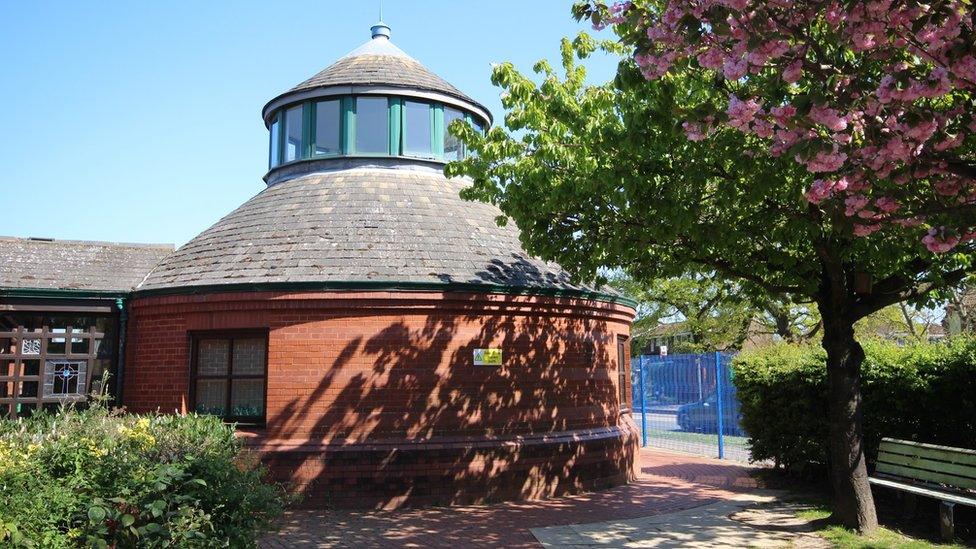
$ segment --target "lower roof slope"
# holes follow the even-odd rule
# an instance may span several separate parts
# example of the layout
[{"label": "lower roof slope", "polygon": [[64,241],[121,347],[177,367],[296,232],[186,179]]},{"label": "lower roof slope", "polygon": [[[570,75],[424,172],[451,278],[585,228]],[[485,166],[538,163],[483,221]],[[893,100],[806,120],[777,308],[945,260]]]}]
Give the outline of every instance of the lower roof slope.
[{"label": "lower roof slope", "polygon": [[462,179],[448,179],[436,171],[364,167],[345,170],[313,173],[270,186],[162,261],[137,289],[143,291],[234,284],[329,283],[367,282],[501,285],[520,289],[575,290],[590,291],[594,289],[571,283],[569,275],[557,265],[535,259],[522,250],[515,226],[498,227],[495,220],[502,212],[490,204],[463,201],[458,193],[466,185]]},{"label": "lower roof slope", "polygon": [[173,246],[168,244],[134,244],[30,238],[0,237],[0,289],[80,290],[106,292],[126,292],[132,290],[160,260],[173,252]]}]

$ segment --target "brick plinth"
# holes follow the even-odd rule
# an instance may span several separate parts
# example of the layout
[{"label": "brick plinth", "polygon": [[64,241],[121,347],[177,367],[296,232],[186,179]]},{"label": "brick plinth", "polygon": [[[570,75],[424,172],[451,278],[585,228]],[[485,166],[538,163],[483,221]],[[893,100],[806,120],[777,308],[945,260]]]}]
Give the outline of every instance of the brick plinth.
[{"label": "brick plinth", "polygon": [[[212,330],[262,329],[268,331],[267,426],[242,433],[268,464],[274,476],[306,494],[307,505],[392,508],[404,505],[453,504],[542,497],[621,484],[631,478],[637,438],[629,415],[618,403],[617,337],[627,337],[634,310],[624,306],[583,299],[467,293],[403,292],[231,292],[206,294],[137,297],[131,304],[123,402],[133,411],[157,410],[183,412],[189,410],[190,333]],[[502,366],[474,366],[472,354],[478,348],[502,348]]]}]

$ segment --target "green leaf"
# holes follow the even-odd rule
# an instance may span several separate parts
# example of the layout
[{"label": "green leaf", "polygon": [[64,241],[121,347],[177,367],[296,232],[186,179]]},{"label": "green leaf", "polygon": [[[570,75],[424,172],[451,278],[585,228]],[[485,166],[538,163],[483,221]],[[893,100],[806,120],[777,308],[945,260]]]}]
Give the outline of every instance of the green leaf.
[{"label": "green leaf", "polygon": [[99,506],[91,506],[88,510],[88,515],[89,519],[93,522],[101,522],[105,519],[107,514],[106,509]]}]

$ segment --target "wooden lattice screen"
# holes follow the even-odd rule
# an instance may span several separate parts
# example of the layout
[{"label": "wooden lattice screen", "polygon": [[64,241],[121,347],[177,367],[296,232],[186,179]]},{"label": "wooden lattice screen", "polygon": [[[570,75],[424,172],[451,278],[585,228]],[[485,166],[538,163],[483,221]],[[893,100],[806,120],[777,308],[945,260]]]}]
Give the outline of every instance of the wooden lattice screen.
[{"label": "wooden lattice screen", "polygon": [[97,331],[94,326],[86,329],[79,329],[69,326],[65,329],[50,329],[47,325],[38,330],[27,330],[21,325],[10,332],[0,332],[0,417],[6,416],[12,418],[29,415],[35,410],[68,402],[84,401],[89,393],[99,347],[103,342],[104,334]]}]

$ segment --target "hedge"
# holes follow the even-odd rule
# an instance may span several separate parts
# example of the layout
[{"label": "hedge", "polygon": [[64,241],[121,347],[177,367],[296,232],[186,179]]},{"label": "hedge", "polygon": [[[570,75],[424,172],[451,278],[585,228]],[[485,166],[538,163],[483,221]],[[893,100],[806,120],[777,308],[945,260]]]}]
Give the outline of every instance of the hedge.
[{"label": "hedge", "polygon": [[0,421],[0,546],[38,547],[254,547],[259,534],[269,528],[286,503],[282,489],[262,482],[263,471],[234,436],[233,428],[210,416],[128,415],[96,405],[87,410],[64,410],[54,415],[42,413],[28,419]]},{"label": "hedge", "polygon": [[[889,342],[870,341],[863,344],[866,356],[862,369],[865,440],[869,460],[874,460],[881,437],[892,437],[976,449],[976,338],[955,338],[946,342],[899,346]],[[742,424],[749,437],[751,459],[755,461],[771,460],[777,465],[802,474],[827,467],[826,373],[825,353],[820,347],[780,344],[738,354],[733,361],[733,378],[741,404]]]}]

